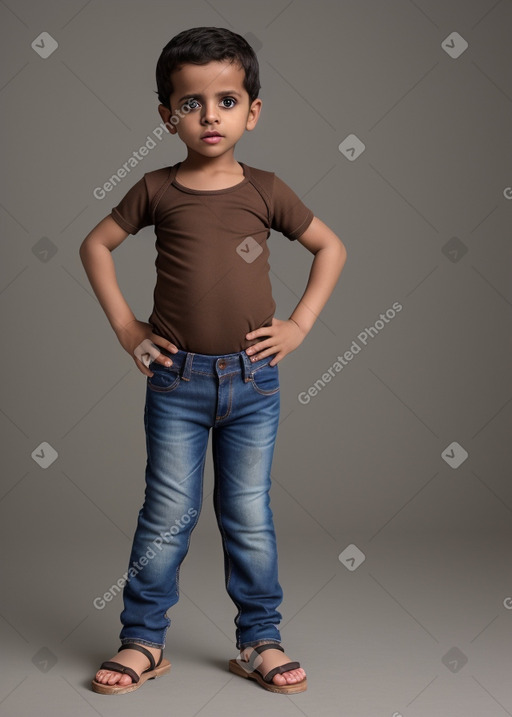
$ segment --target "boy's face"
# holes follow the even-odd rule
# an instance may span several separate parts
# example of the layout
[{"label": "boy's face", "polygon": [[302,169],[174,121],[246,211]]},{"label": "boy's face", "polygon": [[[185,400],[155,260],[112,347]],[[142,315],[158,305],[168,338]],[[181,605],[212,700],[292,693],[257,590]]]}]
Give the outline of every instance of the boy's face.
[{"label": "boy's face", "polygon": [[[261,100],[257,99],[249,106],[249,96],[243,85],[245,75],[244,68],[225,59],[223,62],[212,61],[205,65],[186,64],[172,74],[173,91],[169,98],[170,110],[160,103],[158,107],[159,114],[168,127],[171,134],[177,134],[191,152],[207,157],[217,157],[232,149],[246,130],[252,130],[256,125],[261,108]],[[221,135],[220,139],[207,141],[202,137],[209,132],[216,132]]]}]

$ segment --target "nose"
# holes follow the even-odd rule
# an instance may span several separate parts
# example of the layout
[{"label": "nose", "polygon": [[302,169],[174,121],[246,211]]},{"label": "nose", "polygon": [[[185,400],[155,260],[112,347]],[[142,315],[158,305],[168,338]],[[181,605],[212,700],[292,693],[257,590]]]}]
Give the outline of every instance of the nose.
[{"label": "nose", "polygon": [[203,109],[203,116],[202,118],[204,122],[210,123],[218,121],[218,109],[214,101],[210,102],[205,102]]}]

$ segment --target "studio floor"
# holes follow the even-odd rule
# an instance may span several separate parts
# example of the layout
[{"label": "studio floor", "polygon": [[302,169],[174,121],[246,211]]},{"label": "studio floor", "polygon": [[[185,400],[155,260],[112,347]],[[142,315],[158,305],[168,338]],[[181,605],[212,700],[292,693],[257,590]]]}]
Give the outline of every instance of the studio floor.
[{"label": "studio floor", "polygon": [[[501,536],[421,536],[387,535],[374,544],[354,535],[338,545],[311,522],[302,532],[278,532],[281,582],[284,590],[282,637],[287,654],[306,668],[309,685],[307,692],[289,696],[271,693],[227,671],[228,660],[236,655],[233,626],[235,610],[224,590],[220,541],[208,514],[195,531],[188,556],[182,566],[180,602],[173,608],[164,656],[172,663],[171,673],[145,683],[138,691],[120,696],[103,696],[90,691],[90,680],[101,662],[117,652],[121,601],[119,594],[100,611],[92,605],[102,583],[107,590],[109,569],[126,559],[126,546],[116,545],[108,555],[101,554],[101,546],[75,541],[66,579],[61,575],[58,591],[51,586],[57,573],[52,566],[51,550],[45,550],[45,562],[34,561],[32,574],[24,574],[8,594],[0,623],[2,646],[0,713],[4,717],[39,715],[92,716],[170,714],[182,717],[256,717],[265,716],[348,717],[501,717],[512,714],[511,646],[512,642],[512,591],[507,540]],[[338,557],[345,551],[346,564]],[[24,590],[33,584],[31,596]]]}]

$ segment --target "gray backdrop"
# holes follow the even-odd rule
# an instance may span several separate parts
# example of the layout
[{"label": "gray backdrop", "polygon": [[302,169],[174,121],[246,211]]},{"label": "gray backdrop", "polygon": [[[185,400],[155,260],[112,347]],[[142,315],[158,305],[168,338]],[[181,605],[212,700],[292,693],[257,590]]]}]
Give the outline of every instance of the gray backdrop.
[{"label": "gray backdrop", "polygon": [[[135,715],[142,711],[185,715],[330,715],[405,717],[512,714],[511,450],[511,239],[512,3],[505,0],[288,2],[65,0],[0,2],[3,57],[1,71],[3,184],[0,301],[3,343],[0,415],[3,448],[0,511],[2,559],[0,714]],[[280,363],[282,414],[273,468],[272,501],[280,553],[284,647],[308,671],[309,691],[290,697],[272,695],[226,671],[228,658],[235,657],[233,607],[224,589],[221,546],[211,503],[213,476],[210,455],[205,473],[205,504],[181,576],[181,600],[172,612],[165,654],[173,665],[170,675],[126,696],[109,698],[92,693],[88,685],[98,666],[117,652],[121,596],[109,590],[124,572],[144,490],[145,449],[143,419],[145,379],[117,341],[89,285],[77,252],[81,241],[144,173],[186,158],[181,140],[166,133],[122,182],[101,200],[93,195],[159,127],[154,68],[162,47],[181,29],[202,25],[224,26],[246,36],[259,53],[263,108],[257,128],[240,141],[235,158],[278,174],[346,244],[348,259],[334,294],[303,344]],[[148,320],[155,277],[153,228],[146,228],[114,252],[118,281],[137,318]],[[288,318],[304,290],[313,256],[275,231],[269,241],[277,318]]]}]

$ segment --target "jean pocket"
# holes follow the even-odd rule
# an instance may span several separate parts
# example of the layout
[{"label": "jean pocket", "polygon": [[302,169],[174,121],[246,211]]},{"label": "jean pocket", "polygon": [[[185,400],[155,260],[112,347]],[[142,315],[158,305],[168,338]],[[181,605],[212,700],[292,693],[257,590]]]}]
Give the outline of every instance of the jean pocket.
[{"label": "jean pocket", "polygon": [[278,363],[272,366],[268,363],[267,363],[253,370],[251,378],[251,383],[256,392],[262,395],[272,395],[280,391]]},{"label": "jean pocket", "polygon": [[147,376],[147,384],[148,388],[156,392],[165,392],[165,393],[173,391],[179,386],[181,379],[178,371],[174,366],[168,367],[162,365],[155,361],[151,361],[149,366],[149,370],[153,371],[153,376]]}]

